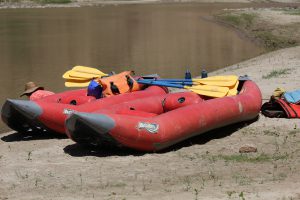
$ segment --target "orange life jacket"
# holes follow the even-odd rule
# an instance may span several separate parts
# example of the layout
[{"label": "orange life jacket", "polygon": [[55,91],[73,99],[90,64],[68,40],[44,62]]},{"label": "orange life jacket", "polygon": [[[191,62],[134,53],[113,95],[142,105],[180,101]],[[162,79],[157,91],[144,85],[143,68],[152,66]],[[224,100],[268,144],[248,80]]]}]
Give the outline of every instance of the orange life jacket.
[{"label": "orange life jacket", "polygon": [[107,77],[99,79],[98,78],[98,82],[102,85],[103,89],[103,96],[107,97],[108,96],[126,93],[139,90],[141,89],[141,87],[137,82],[131,75],[132,72],[130,71],[126,71]]}]

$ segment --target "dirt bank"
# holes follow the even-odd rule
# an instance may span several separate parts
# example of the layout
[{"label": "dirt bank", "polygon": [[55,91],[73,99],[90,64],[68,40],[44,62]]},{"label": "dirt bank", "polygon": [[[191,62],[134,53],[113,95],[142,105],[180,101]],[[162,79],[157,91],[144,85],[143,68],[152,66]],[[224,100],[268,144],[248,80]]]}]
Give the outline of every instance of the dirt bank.
[{"label": "dirt bank", "polygon": [[215,19],[220,22],[224,24],[229,25],[235,28],[247,36],[258,42],[270,51],[288,47],[296,46],[300,44],[300,5],[295,5],[291,6],[279,8],[256,8],[234,9],[227,9],[220,13],[215,15]]}]

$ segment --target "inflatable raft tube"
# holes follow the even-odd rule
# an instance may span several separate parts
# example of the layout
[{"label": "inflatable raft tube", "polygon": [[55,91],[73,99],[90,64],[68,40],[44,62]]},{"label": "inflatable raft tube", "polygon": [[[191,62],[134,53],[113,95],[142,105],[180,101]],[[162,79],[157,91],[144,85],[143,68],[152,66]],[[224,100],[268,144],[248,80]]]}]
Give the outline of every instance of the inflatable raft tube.
[{"label": "inflatable raft tube", "polygon": [[157,86],[151,86],[143,90],[129,93],[127,93],[91,101],[80,105],[75,105],[71,104],[61,103],[50,101],[41,101],[43,100],[36,101],[14,100],[8,100],[3,107],[1,113],[2,120],[11,128],[18,131],[22,131],[29,127],[40,127],[46,130],[55,132],[65,134],[65,120],[67,116],[74,112],[91,112],[117,104],[124,102],[130,101],[134,100],[138,98],[140,99],[145,98],[150,96],[154,96],[164,94],[168,92],[166,88]]},{"label": "inflatable raft tube", "polygon": [[[247,81],[240,83],[238,95],[199,101],[191,101],[191,103],[184,104],[185,99],[189,99],[191,97],[185,97],[184,93],[180,96],[169,94],[161,101],[157,101],[157,105],[162,107],[158,113],[157,108],[153,109],[156,112],[148,112],[153,105],[148,103],[152,103],[151,98],[143,99],[144,108],[115,112],[101,111],[94,113],[73,113],[66,121],[67,135],[76,142],[89,141],[92,143],[96,143],[115,146],[127,147],[142,151],[157,151],[161,150],[186,139],[211,130],[239,122],[251,120],[257,117],[259,113],[262,101],[261,92],[257,85],[251,81]],[[179,102],[170,106],[167,102]]]},{"label": "inflatable raft tube", "polygon": [[[44,97],[35,101],[8,99],[6,101],[3,105],[1,111],[1,117],[3,122],[9,127],[14,130],[21,132],[25,132],[29,130],[42,129],[41,125],[34,121],[34,115],[38,115],[40,111],[38,107],[34,106],[37,104],[34,102],[43,102],[59,104],[64,104],[81,105],[96,100],[95,97],[87,96],[87,89],[81,89],[77,90],[71,90],[58,93]],[[27,107],[31,109],[30,113],[24,113],[22,108],[26,108]]]}]

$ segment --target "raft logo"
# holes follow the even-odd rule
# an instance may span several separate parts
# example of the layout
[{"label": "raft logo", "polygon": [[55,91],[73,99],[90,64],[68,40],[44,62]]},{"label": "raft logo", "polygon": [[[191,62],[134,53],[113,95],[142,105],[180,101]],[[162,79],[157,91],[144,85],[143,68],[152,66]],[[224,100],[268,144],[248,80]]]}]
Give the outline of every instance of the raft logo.
[{"label": "raft logo", "polygon": [[68,115],[69,115],[75,112],[74,110],[68,109],[64,109],[63,112],[63,114]]},{"label": "raft logo", "polygon": [[152,123],[144,122],[139,122],[138,127],[138,129],[146,129],[148,132],[153,133],[153,134],[158,132],[159,126],[160,125]]}]

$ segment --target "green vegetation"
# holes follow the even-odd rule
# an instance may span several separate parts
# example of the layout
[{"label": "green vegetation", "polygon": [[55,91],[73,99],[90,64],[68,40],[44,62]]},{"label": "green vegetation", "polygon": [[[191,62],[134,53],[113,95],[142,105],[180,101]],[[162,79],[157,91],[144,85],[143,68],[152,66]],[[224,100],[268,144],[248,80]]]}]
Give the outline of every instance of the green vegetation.
[{"label": "green vegetation", "polygon": [[240,15],[243,22],[244,22],[246,26],[250,26],[252,25],[254,21],[257,16],[254,14],[247,13],[243,13]]},{"label": "green vegetation", "polygon": [[255,19],[257,16],[254,14],[247,13],[235,14],[231,13],[227,13],[227,14],[217,16],[217,18],[221,19],[221,20],[226,22],[237,27],[249,28],[253,23]]},{"label": "green vegetation", "polygon": [[239,195],[239,196],[241,200],[245,200],[245,198],[243,193],[242,191]]},{"label": "green vegetation", "polygon": [[[289,131],[288,135],[290,135],[294,137],[295,137],[298,132],[299,135],[300,131],[299,129],[295,129],[290,131]],[[0,158],[1,158],[1,157],[0,156]]]},{"label": "green vegetation", "polygon": [[29,151],[27,155],[27,160],[33,160],[31,158],[32,152],[33,151]]},{"label": "green vegetation", "polygon": [[0,3],[11,3],[20,2],[23,0],[0,0]]},{"label": "green vegetation", "polygon": [[264,135],[274,136],[279,137],[280,136],[280,132],[276,130],[263,130]]},{"label": "green vegetation", "polygon": [[263,162],[271,160],[271,159],[272,158],[265,154],[261,154],[253,157],[245,154],[239,154],[235,155],[218,155],[218,158],[222,159],[226,161],[243,162]]},{"label": "green vegetation", "polygon": [[[73,1],[71,0],[30,0],[33,2],[44,4],[63,4],[70,3]],[[0,3],[14,3],[25,2],[24,0],[0,0]]]},{"label": "green vegetation", "polygon": [[287,178],[287,174],[283,173],[279,173],[279,174],[275,176],[274,174],[273,177],[273,181],[281,181],[286,179]]},{"label": "green vegetation", "polygon": [[293,15],[300,15],[300,9],[298,8],[296,9],[284,9],[284,13],[286,14]]},{"label": "green vegetation", "polygon": [[189,176],[185,176],[184,178],[183,176],[183,181],[184,185],[183,190],[185,191],[189,191],[191,188],[191,178]]},{"label": "green vegetation", "polygon": [[250,185],[253,180],[252,178],[245,175],[238,173],[236,173],[232,175],[232,177],[238,185],[242,186],[246,185]]},{"label": "green vegetation", "polygon": [[[229,199],[233,198],[234,199],[245,200],[244,193],[243,191],[239,193],[238,193],[235,191],[227,191],[226,194],[227,194]],[[234,197],[233,196],[234,194],[235,196]]]},{"label": "green vegetation", "polygon": [[[271,51],[283,48],[299,45],[300,41],[296,33],[297,33],[298,29],[293,25],[278,25],[264,22],[256,13],[246,13],[242,11],[237,12],[236,11],[232,12],[226,12],[215,16],[218,20],[230,25],[244,32],[247,36],[257,40],[259,42],[269,51]],[[289,9],[284,11],[292,15],[300,15],[300,9]]]},{"label": "green vegetation", "polygon": [[274,70],[269,73],[270,74],[264,75],[262,77],[263,79],[267,79],[274,78],[278,77],[282,75],[289,74],[291,70],[292,69],[287,68],[286,69]]},{"label": "green vegetation", "polygon": [[198,196],[199,192],[197,189],[194,189],[195,193],[195,200],[198,200]]},{"label": "green vegetation", "polygon": [[120,182],[118,183],[113,183],[109,185],[112,187],[125,187],[126,185],[126,183]]},{"label": "green vegetation", "polygon": [[38,183],[42,181],[40,178],[36,178],[35,183],[35,187],[38,187]]},{"label": "green vegetation", "polygon": [[240,25],[241,21],[239,16],[238,15],[228,14],[229,15],[220,16],[220,18],[227,22],[229,22],[229,23],[237,26]]},{"label": "green vegetation", "polygon": [[269,155],[262,153],[261,154],[253,156],[254,155],[243,154],[225,155],[221,155],[213,156],[214,161],[215,160],[220,159],[227,161],[225,162],[248,162],[255,163],[273,161],[287,159],[289,155],[285,154],[279,154]]},{"label": "green vegetation", "polygon": [[260,31],[254,32],[254,37],[262,41],[265,47],[269,50],[274,50],[282,48],[296,46],[297,42],[296,40],[281,36],[277,36],[273,34],[271,33],[273,32],[267,31],[262,30]]},{"label": "green vegetation", "polygon": [[236,193],[236,191],[227,191],[226,194],[227,194],[230,199],[232,195]]},{"label": "green vegetation", "polygon": [[63,4],[70,3],[73,1],[69,0],[35,0],[36,2],[44,4]]}]

